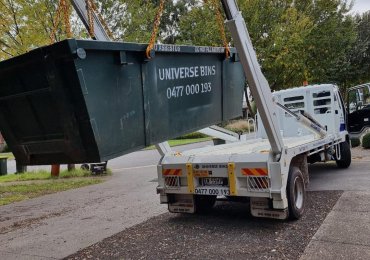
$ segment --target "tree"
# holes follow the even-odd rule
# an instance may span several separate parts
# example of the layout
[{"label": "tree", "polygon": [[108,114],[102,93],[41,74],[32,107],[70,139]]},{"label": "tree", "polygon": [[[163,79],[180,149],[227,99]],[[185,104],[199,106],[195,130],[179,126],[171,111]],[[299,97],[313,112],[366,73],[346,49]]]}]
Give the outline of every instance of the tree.
[{"label": "tree", "polygon": [[349,69],[346,75],[347,84],[348,86],[353,85],[364,83],[370,81],[370,10],[360,15],[356,15],[354,18],[356,25],[356,29],[357,35],[356,40],[353,45],[351,49],[347,52],[347,61]]},{"label": "tree", "polygon": [[[220,34],[220,30],[217,24],[216,15],[216,10],[209,4],[204,4],[202,3],[197,5],[192,6],[187,13],[183,14],[179,24],[179,35],[177,43],[182,44],[192,45],[213,46],[223,46],[222,38]],[[228,34],[227,39],[232,40]]]},{"label": "tree", "polygon": [[295,8],[290,1],[247,0],[241,7],[250,30],[249,31],[253,42],[263,71],[269,82],[272,89],[275,90],[293,86],[300,85],[305,78],[305,62],[307,58],[307,54],[305,51],[305,40],[313,28],[313,24],[310,17]]},{"label": "tree", "polygon": [[[45,45],[50,44],[50,35],[54,32],[57,41],[66,38],[66,30],[62,18],[57,25],[55,17],[57,13],[58,0],[0,0],[0,60],[2,60],[19,55],[32,49]],[[80,35],[81,26],[78,26],[79,23],[75,18],[72,22],[72,27],[75,31],[75,35]]]},{"label": "tree", "polygon": [[306,63],[310,81],[319,83],[326,82],[335,82],[341,84],[345,83],[343,77],[350,68],[348,66],[347,54],[352,47],[356,37],[356,30],[354,21],[352,16],[348,15],[352,6],[352,2],[336,0],[317,0],[315,1],[304,1],[308,4],[300,7],[303,11],[312,17],[314,27],[306,41],[309,56]]}]

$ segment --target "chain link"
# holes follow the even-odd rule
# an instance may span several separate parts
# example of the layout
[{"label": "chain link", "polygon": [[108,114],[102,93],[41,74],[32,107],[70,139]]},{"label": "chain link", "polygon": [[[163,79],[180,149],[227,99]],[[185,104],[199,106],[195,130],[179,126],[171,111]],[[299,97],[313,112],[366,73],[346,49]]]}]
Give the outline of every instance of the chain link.
[{"label": "chain link", "polygon": [[63,13],[63,16],[64,20],[63,20],[66,32],[68,38],[72,37],[71,27],[69,19],[71,10],[71,8],[68,2],[67,1],[69,0],[59,0],[57,8],[56,14],[53,20],[53,26],[52,31],[50,35],[50,39],[51,43],[55,43],[56,39],[56,34],[58,26],[60,22],[62,13]]},{"label": "chain link", "polygon": [[67,0],[61,0],[62,4],[63,13],[64,19],[64,23],[66,31],[67,38],[72,38],[72,34],[70,21],[71,7],[71,6]]},{"label": "chain link", "polygon": [[[72,38],[72,34],[70,21],[71,7],[69,0],[59,0],[55,16],[53,20],[53,26],[52,31],[50,35],[50,39],[51,43],[56,43],[56,33],[63,13],[63,21],[65,28],[67,38]],[[99,20],[110,38],[113,39],[113,35],[101,14],[100,14],[96,5],[92,0],[85,0],[87,12],[88,26],[88,32],[91,37],[94,37],[94,16],[93,18],[94,13],[97,15]]]},{"label": "chain link", "polygon": [[104,29],[108,35],[111,39],[114,39],[113,35],[104,19],[100,13],[96,5],[93,1],[94,0],[85,0],[86,4],[89,26],[88,32],[91,37],[94,37],[94,21],[93,17],[94,13],[96,14],[101,24],[102,24]]},{"label": "chain link", "polygon": [[226,59],[230,57],[230,49],[226,36],[224,25],[224,20],[222,14],[221,8],[218,1],[216,0],[206,0],[205,3],[207,3],[207,2],[215,8],[216,12],[217,23],[219,28],[223,43],[225,50]]},{"label": "chain link", "polygon": [[92,2],[89,0],[85,0],[87,12],[88,28],[88,32],[90,36],[90,37],[94,37],[94,28],[93,13],[93,9],[91,5]]},{"label": "chain link", "polygon": [[154,25],[150,40],[146,50],[146,56],[149,60],[151,57],[150,53],[154,46],[158,31],[162,14],[163,13],[164,5],[165,0],[161,0],[160,3],[157,13],[155,18]]}]

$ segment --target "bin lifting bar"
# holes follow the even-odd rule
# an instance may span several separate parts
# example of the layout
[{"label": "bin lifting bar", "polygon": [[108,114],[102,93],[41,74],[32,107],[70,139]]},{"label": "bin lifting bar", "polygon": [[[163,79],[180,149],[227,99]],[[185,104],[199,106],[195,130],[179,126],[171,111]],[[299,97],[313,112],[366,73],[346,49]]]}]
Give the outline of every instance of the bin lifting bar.
[{"label": "bin lifting bar", "polygon": [[[73,6],[79,16],[84,24],[91,38],[103,41],[109,41],[114,38],[113,35],[104,19],[97,8],[96,4],[91,0],[71,0]],[[63,14],[63,22],[66,30],[67,38],[72,38],[72,35],[70,21],[71,6],[68,0],[59,0],[57,8],[56,14],[53,20],[53,27],[50,36],[51,43],[55,43],[56,39],[56,32],[62,16]],[[95,29],[97,26],[97,30]]]},{"label": "bin lifting bar", "polygon": [[109,29],[103,18],[98,11],[96,6],[92,0],[70,0],[73,7],[82,21],[85,27],[92,38],[96,40],[103,41],[111,41],[113,38],[112,34]]},{"label": "bin lifting bar", "polygon": [[271,146],[272,154],[274,157],[274,161],[279,161],[284,148],[284,144],[281,135],[276,110],[276,106],[267,80],[263,74],[257,59],[257,56],[255,52],[244,20],[238,7],[235,0],[221,0],[226,16],[228,25],[233,38],[247,79],[250,87],[251,92],[255,100],[262,121],[267,134],[268,139]]}]

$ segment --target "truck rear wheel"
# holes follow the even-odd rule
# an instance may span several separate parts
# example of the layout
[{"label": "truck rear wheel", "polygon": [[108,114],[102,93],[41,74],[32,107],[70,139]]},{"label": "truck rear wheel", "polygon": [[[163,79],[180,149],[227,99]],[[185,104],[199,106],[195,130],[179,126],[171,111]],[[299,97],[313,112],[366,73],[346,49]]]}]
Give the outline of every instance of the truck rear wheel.
[{"label": "truck rear wheel", "polygon": [[205,213],[211,210],[215,204],[217,197],[218,196],[200,195],[195,195],[194,202],[195,200],[195,205],[196,213]]},{"label": "truck rear wheel", "polygon": [[336,158],[336,163],[339,169],[340,168],[347,168],[350,166],[351,162],[351,152],[349,143],[345,141],[345,142],[340,143],[340,153],[341,155],[339,160],[337,159]]},{"label": "truck rear wheel", "polygon": [[303,176],[301,172],[298,168],[294,167],[289,172],[287,187],[288,206],[289,210],[289,218],[292,219],[298,219],[303,215],[304,211],[306,195],[305,188],[304,180]]}]

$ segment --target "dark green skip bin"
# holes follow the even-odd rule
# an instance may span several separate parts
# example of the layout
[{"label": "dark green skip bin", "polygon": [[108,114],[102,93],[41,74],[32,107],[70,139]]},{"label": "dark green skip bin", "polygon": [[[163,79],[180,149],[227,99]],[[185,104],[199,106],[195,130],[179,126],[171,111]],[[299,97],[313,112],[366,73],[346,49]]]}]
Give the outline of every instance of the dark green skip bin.
[{"label": "dark green skip bin", "polygon": [[223,48],[165,45],[157,45],[154,58],[148,61],[144,56],[146,45],[141,44],[76,40],[72,39],[34,50],[28,53],[0,63],[0,129],[19,163],[23,165],[95,162],[105,161],[150,145],[233,118],[241,115],[244,76],[242,67],[233,48],[231,58],[225,59]]}]

